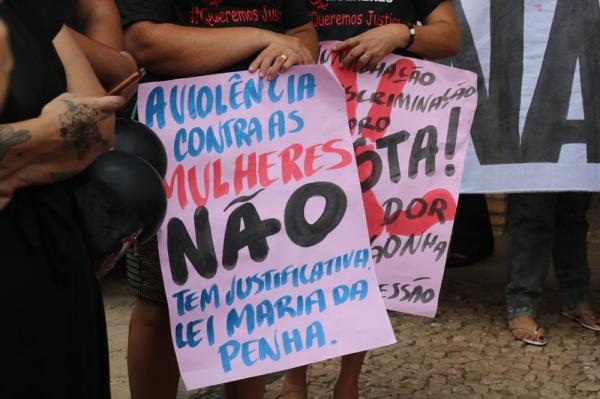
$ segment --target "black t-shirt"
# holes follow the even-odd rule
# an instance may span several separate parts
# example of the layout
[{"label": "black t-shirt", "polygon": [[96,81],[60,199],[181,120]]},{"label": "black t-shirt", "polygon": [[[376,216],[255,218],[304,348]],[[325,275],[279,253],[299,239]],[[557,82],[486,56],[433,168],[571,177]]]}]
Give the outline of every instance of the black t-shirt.
[{"label": "black t-shirt", "polygon": [[[253,27],[281,33],[310,22],[307,7],[303,0],[117,0],[121,15],[123,27],[126,27],[136,22],[143,21],[149,21],[159,23],[173,23],[181,25],[208,28],[237,27]],[[224,71],[240,70],[246,69],[255,57],[251,58],[225,69]]]},{"label": "black t-shirt", "polygon": [[11,75],[9,90],[4,109],[0,113],[0,123],[6,123],[24,120],[38,116],[44,105],[60,94],[65,91],[66,85],[64,70],[57,54],[52,44],[52,40],[62,26],[63,22],[60,14],[50,1],[18,0],[10,0],[0,5],[0,17],[4,19],[10,28],[11,48],[13,53],[14,65]]},{"label": "black t-shirt", "polygon": [[[392,23],[409,22],[415,24],[422,21],[441,3],[446,0],[313,0],[304,0],[309,4],[311,18],[317,30],[320,41],[331,40],[344,40],[364,32],[372,28]],[[397,54],[413,55],[398,49]]]}]

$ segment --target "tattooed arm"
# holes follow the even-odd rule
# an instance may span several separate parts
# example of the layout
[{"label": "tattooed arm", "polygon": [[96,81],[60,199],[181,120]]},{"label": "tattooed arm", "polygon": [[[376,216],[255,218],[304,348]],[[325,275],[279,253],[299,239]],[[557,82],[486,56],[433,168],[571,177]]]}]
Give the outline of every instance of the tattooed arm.
[{"label": "tattooed arm", "polygon": [[0,125],[0,210],[16,190],[22,186],[45,184],[66,179],[78,173],[86,167],[101,153],[107,150],[110,142],[100,132],[99,123],[111,117],[124,102],[123,97],[81,97],[71,94],[63,94],[46,105],[38,118],[16,123]]},{"label": "tattooed arm", "polygon": [[[100,83],[87,59],[72,37],[67,27],[63,27],[53,41],[55,47],[65,69],[67,81],[67,91],[84,96],[101,96],[105,94],[105,90]],[[98,123],[98,130],[103,139],[108,140],[111,147],[114,140],[114,115]]]},{"label": "tattooed arm", "polygon": [[63,27],[53,42],[65,69],[68,89],[78,94],[63,94],[46,105],[38,118],[13,123],[0,126],[0,209],[7,203],[18,188],[29,185],[46,184],[61,180],[78,173],[86,167],[100,154],[112,146],[114,135],[114,112],[125,102],[121,96],[104,96],[104,91],[84,56],[71,37],[67,29]]}]

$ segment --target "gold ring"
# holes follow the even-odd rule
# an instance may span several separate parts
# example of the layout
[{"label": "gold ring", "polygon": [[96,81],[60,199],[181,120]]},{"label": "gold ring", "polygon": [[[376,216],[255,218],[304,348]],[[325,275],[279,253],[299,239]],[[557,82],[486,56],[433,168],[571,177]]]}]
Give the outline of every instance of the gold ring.
[{"label": "gold ring", "polygon": [[288,60],[288,56],[286,54],[282,54],[278,57],[281,58],[283,61],[284,62]]},{"label": "gold ring", "polygon": [[365,53],[364,53],[360,56],[359,60],[361,60],[365,63],[368,63],[370,60],[372,58]]}]

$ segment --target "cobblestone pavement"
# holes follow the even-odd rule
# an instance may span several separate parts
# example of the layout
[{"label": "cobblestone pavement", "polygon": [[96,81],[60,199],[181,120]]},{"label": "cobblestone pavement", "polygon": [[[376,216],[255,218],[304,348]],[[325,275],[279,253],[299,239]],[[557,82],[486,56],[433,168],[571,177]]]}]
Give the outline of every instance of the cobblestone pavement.
[{"label": "cobblestone pavement", "polygon": [[[506,279],[504,240],[499,238],[495,255],[481,264],[446,271],[437,318],[430,319],[390,313],[398,344],[373,351],[368,356],[361,379],[361,398],[371,399],[386,398],[539,398],[581,398],[600,397],[600,335],[582,328],[561,316],[556,284],[551,273],[544,295],[539,321],[547,330],[548,347],[542,348],[526,346],[512,339],[507,330],[503,305],[503,290]],[[125,364],[127,325],[132,301],[120,279],[114,277],[104,283],[110,341],[113,391],[114,399],[129,399]],[[311,366],[309,376],[309,398],[330,398],[338,367],[337,361],[329,361]],[[600,301],[600,245],[597,241],[590,246],[589,256],[594,278],[592,284],[594,298]],[[179,398],[196,399],[221,398],[219,386],[191,393],[181,389]],[[268,387],[266,399],[280,398],[281,375],[275,375]]]}]

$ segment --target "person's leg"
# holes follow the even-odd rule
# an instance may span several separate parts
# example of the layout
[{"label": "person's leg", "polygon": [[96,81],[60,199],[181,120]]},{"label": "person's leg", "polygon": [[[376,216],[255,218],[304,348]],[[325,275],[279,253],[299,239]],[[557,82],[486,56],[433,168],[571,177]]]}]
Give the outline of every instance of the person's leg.
[{"label": "person's leg", "polygon": [[555,233],[554,258],[555,272],[561,293],[561,297],[564,309],[576,316],[585,315],[582,317],[592,320],[587,320],[587,324],[593,324],[600,329],[597,316],[591,306],[590,283],[590,272],[587,259],[587,240],[588,224],[586,218],[586,214],[591,202],[591,193],[577,192],[559,193],[556,215],[557,220]]},{"label": "person's leg", "polygon": [[132,399],[176,399],[178,386],[180,376],[174,349],[171,341],[169,317],[167,305],[139,298],[133,309],[130,321],[128,348],[128,365],[129,381]]},{"label": "person's leg", "polygon": [[224,385],[225,397],[227,399],[261,399],[264,397],[266,382],[267,384],[267,376],[265,375],[231,382]]},{"label": "person's leg", "polygon": [[483,260],[492,254],[494,250],[494,239],[488,211],[486,199],[483,194],[460,194],[459,201],[453,227],[451,240],[446,265],[450,267],[457,266],[465,266]]},{"label": "person's leg", "polygon": [[366,353],[368,353],[365,351],[342,356],[340,373],[334,389],[334,399],[359,399],[358,386],[359,378]]},{"label": "person's leg", "polygon": [[283,385],[282,390],[282,399],[306,399],[308,396],[306,376],[307,376],[308,365],[304,365],[293,369],[290,369],[285,372]]},{"label": "person's leg", "polygon": [[508,284],[505,291],[505,295],[509,326],[516,338],[522,338],[543,341],[541,332],[535,332],[537,325],[535,319],[538,310],[539,300],[549,267],[552,250],[556,198],[556,193],[530,193],[526,194],[511,194],[509,198],[509,209],[507,235]]}]

